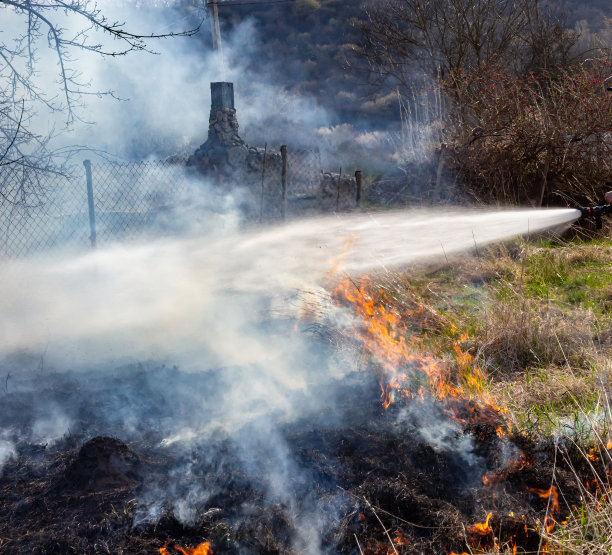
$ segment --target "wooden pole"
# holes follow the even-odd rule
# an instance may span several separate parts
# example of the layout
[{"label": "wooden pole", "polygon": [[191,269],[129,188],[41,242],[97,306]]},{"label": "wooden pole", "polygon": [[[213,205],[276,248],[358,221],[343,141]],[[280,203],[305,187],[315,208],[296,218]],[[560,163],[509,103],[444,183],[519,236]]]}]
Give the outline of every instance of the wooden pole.
[{"label": "wooden pole", "polygon": [[87,191],[88,201],[89,218],[90,228],[90,239],[92,248],[96,248],[96,238],[95,215],[95,208],[93,194],[92,175],[91,168],[91,164],[90,160],[84,160],[83,162],[86,172]]},{"label": "wooden pole", "polygon": [[222,69],[223,74],[224,72],[224,64],[223,53],[220,30],[218,11],[218,5],[217,0],[209,0],[208,4],[212,38],[213,50],[217,53]]},{"label": "wooden pole", "polygon": [[282,204],[281,208],[282,220],[285,221],[286,217],[286,203],[287,181],[287,146],[283,144],[280,148],[282,160],[281,184],[282,188]]},{"label": "wooden pole", "polygon": [[360,170],[356,170],[355,172],[356,188],[356,206],[358,207],[360,206],[362,190],[362,173]]},{"label": "wooden pole", "polygon": [[262,163],[261,189],[260,206],[260,223],[263,222],[263,216],[264,194],[264,188],[265,168],[267,148],[267,141],[264,147],[264,151]]}]

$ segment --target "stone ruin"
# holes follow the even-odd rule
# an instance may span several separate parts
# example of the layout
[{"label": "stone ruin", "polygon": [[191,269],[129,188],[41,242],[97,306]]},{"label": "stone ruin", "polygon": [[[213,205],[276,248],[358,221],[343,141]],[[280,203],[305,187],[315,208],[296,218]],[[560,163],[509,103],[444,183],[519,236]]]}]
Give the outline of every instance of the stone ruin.
[{"label": "stone ruin", "polygon": [[[237,177],[251,181],[261,181],[264,152],[264,148],[248,147],[239,134],[239,127],[234,102],[233,84],[225,82],[211,83],[211,108],[207,141],[198,148],[187,160],[187,166],[192,167],[202,174],[212,178],[217,182],[228,182]],[[265,152],[266,162],[266,171],[277,172],[280,176],[281,162],[281,154],[274,152]]]},{"label": "stone ruin", "polygon": [[[233,83],[214,81],[211,85],[211,107],[207,140],[187,160],[186,165],[221,186],[239,188],[243,194],[243,208],[252,215],[263,215],[268,219],[284,216],[286,206],[293,213],[345,210],[355,208],[357,186],[355,178],[351,176],[320,172],[315,195],[293,194],[292,181],[297,179],[293,173],[288,173],[286,195],[283,207],[282,182],[283,158],[281,152],[247,145],[239,134],[239,128],[234,101]],[[291,150],[286,163],[291,164]]]}]

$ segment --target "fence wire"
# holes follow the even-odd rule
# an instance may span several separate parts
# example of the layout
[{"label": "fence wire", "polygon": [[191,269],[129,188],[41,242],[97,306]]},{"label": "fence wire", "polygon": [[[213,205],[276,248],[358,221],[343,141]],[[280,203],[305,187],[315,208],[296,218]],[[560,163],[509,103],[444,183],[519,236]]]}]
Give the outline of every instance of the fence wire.
[{"label": "fence wire", "polygon": [[210,187],[182,164],[162,161],[123,162],[98,161],[91,163],[91,186],[95,222],[94,235],[88,201],[88,181],[84,164],[77,164],[67,168],[61,173],[41,172],[15,165],[0,166],[0,258],[19,257],[59,248],[72,249],[86,248],[94,243],[101,245],[146,235],[163,236],[194,229],[194,222],[210,219],[210,226],[219,210],[241,211],[243,217],[263,221],[275,221],[317,212],[350,209],[355,207],[355,180],[347,180],[347,176],[322,172],[320,153],[316,150],[288,150],[284,187],[282,154],[268,149],[264,161],[264,149],[260,149],[261,169],[251,170],[249,179],[236,183],[249,191],[240,206],[227,206],[229,188]]},{"label": "fence wire", "polygon": [[318,195],[320,191],[321,177],[322,169],[320,152],[317,150],[297,150],[288,152],[287,177],[288,197],[313,197]]},{"label": "fence wire", "polygon": [[135,237],[140,234],[153,232],[160,235],[169,234],[173,229],[173,212],[176,207],[187,194],[190,181],[183,166],[161,162],[135,162],[92,165],[92,186],[94,199],[96,236],[101,243]]},{"label": "fence wire", "polygon": [[[30,176],[24,174],[24,169],[16,165],[8,165],[0,169],[0,254],[5,257],[19,257],[56,248],[83,248],[91,245],[91,236],[85,167],[78,165],[69,167],[62,173],[38,172]],[[92,184],[95,215],[95,228],[98,242],[124,239],[154,230],[158,233],[170,232],[173,227],[169,217],[181,196],[186,195],[190,180],[182,166],[161,162],[114,163],[104,161],[92,164]]]}]

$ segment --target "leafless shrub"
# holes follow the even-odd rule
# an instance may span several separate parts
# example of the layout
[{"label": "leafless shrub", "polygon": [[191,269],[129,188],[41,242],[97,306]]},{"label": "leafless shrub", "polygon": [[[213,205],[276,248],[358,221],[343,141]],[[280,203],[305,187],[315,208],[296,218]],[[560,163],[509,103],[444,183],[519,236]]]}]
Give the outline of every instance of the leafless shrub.
[{"label": "leafless shrub", "polygon": [[528,203],[538,206],[597,202],[606,182],[612,180],[612,104],[605,91],[605,82],[612,66],[607,58],[597,58],[554,74],[546,72],[519,77],[495,62],[472,71],[456,71],[443,83],[452,104],[446,129],[451,162],[471,196],[481,201],[495,201],[507,203]]}]

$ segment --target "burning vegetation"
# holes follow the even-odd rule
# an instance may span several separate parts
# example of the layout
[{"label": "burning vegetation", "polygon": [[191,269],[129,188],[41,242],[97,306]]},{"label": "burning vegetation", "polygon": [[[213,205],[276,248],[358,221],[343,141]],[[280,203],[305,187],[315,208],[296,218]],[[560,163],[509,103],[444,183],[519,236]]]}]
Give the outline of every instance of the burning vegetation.
[{"label": "burning vegetation", "polygon": [[[584,405],[585,391],[596,388],[606,395],[605,376],[590,377],[580,366],[588,348],[590,359],[601,361],[607,335],[579,350],[563,339],[563,321],[584,316],[581,304],[573,304],[573,314],[528,312],[539,297],[526,291],[547,284],[547,306],[568,293],[552,269],[563,256],[574,288],[596,266],[602,279],[612,279],[601,263],[609,260],[609,246],[593,245],[570,251],[551,246],[496,251],[406,273],[350,277],[336,270],[319,296],[300,299],[299,316],[278,315],[258,324],[272,352],[278,344],[302,345],[286,380],[304,385],[279,388],[266,380],[274,359],[195,372],[151,362],[112,368],[55,370],[22,354],[4,362],[12,368],[36,367],[31,373],[7,373],[1,393],[6,433],[0,442],[3,466],[0,481],[0,547],[3,553],[104,553],[208,555],[222,553],[344,553],[367,554],[434,553],[453,555],[496,553],[604,553],[612,453],[606,400]],[[581,416],[571,431],[562,407],[542,398],[560,379],[543,338],[529,343],[533,357],[549,367],[549,378],[534,378],[535,364],[515,370],[511,365],[519,356],[500,361],[489,348],[503,332],[522,342],[509,294],[522,286],[521,315],[534,327],[542,317],[564,352],[564,372],[575,377],[564,385]],[[610,316],[605,286],[590,299],[589,311],[602,330]],[[323,367],[327,381],[301,369]],[[533,392],[521,389],[530,372]],[[265,385],[260,397],[252,395],[257,384]],[[501,310],[505,328],[494,328]]]}]

